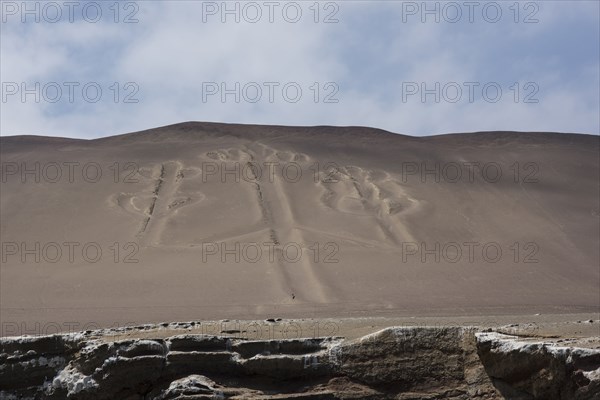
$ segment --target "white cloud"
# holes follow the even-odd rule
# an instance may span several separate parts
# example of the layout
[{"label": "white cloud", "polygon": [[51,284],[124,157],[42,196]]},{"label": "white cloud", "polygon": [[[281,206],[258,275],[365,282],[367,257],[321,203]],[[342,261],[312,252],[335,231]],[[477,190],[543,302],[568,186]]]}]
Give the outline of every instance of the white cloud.
[{"label": "white cloud", "polygon": [[[598,37],[590,37],[572,59],[566,60],[560,55],[564,48],[553,42],[574,34],[576,28],[586,26],[593,32],[599,21],[592,16],[599,6],[584,2],[543,4],[539,13],[540,23],[527,25],[510,23],[490,24],[480,20],[476,24],[420,23],[418,19],[403,24],[401,8],[394,2],[363,2],[339,3],[338,24],[313,23],[312,3],[302,3],[303,19],[297,24],[288,23],[276,12],[274,22],[248,23],[221,23],[218,16],[210,16],[207,23],[202,22],[202,2],[139,2],[138,24],[91,23],[25,24],[10,22],[2,26],[2,82],[40,82],[97,81],[104,88],[102,101],[90,105],[79,96],[74,103],[60,102],[56,104],[14,101],[2,102],[1,134],[36,134],[84,137],[104,136],[189,120],[274,124],[311,125],[327,124],[372,126],[414,135],[481,130],[539,130],[599,133],[598,108],[598,54],[589,54],[588,48],[598,48]],[[482,100],[480,91],[474,104],[467,102],[466,92],[458,103],[421,101],[415,95],[407,102],[402,101],[402,82],[426,82],[429,88],[436,83],[479,81],[482,85],[490,80],[501,83],[504,93],[502,101],[493,104]],[[223,104],[216,95],[203,102],[202,82],[226,83],[230,88],[236,83],[256,82],[263,87],[263,100],[255,104],[243,101],[235,103],[231,94]],[[533,81],[540,85],[539,105],[510,101],[512,83]],[[294,104],[283,100],[280,87],[289,82],[297,82],[303,90],[302,100]],[[125,82],[135,82],[139,87],[138,104],[122,104]],[[335,82],[339,87],[338,104],[323,103],[326,82]],[[265,82],[279,82],[274,103],[269,103]],[[120,101],[114,104],[110,84],[120,83]],[[319,102],[312,101],[314,81],[320,85]],[[321,10],[320,19],[333,9]]]}]

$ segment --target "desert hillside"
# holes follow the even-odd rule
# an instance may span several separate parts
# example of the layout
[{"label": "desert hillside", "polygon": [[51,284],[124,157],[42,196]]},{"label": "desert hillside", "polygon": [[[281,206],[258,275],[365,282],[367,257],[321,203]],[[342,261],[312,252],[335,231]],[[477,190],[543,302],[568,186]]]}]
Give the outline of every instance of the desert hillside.
[{"label": "desert hillside", "polygon": [[101,327],[123,324],[200,319],[318,316],[461,315],[597,312],[600,280],[599,137],[586,134],[490,132],[416,138],[369,128],[253,126],[193,122],[94,140],[61,139],[31,136],[1,137],[2,178],[0,200],[2,249],[0,305],[3,324],[16,322],[26,330],[41,324],[93,323]]}]

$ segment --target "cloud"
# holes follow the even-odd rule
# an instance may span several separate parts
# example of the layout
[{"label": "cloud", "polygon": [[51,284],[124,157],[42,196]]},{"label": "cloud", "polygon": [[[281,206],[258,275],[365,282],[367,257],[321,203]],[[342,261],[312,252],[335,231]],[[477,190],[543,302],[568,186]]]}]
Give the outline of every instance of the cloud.
[{"label": "cloud", "polygon": [[[269,9],[263,3],[227,2],[227,8],[239,7],[239,24],[232,13],[206,13],[226,3],[193,1],[122,2],[117,24],[109,4],[103,4],[103,19],[92,24],[79,14],[75,22],[42,23],[21,23],[19,16],[7,16],[2,26],[1,71],[4,90],[9,82],[26,85],[57,83],[63,87],[63,95],[58,102],[36,101],[30,93],[22,103],[19,92],[2,102],[1,135],[36,134],[92,138],[189,120],[294,125],[364,125],[415,135],[484,130],[525,130],[600,133],[598,84],[599,76],[598,2],[537,2],[538,8],[527,8],[520,2],[518,16],[508,3],[502,3],[502,20],[492,24],[477,10],[471,23],[465,8],[458,23],[445,22],[446,13],[437,16],[411,12],[410,6],[421,7],[422,2],[320,2],[317,9],[312,2],[278,3],[269,22]],[[458,102],[450,102],[443,92],[438,103],[435,94],[402,96],[411,82],[429,89],[459,86],[464,91]],[[481,89],[487,82],[501,86],[502,98],[497,102],[487,101]],[[91,81],[102,89],[102,99],[92,104],[81,89]],[[64,82],[79,82],[72,103],[67,97]],[[536,103],[524,103],[532,83],[537,85]],[[474,101],[469,101],[467,82],[478,82]],[[222,102],[221,85],[230,90],[239,87],[238,96],[230,92]],[[303,14],[299,22],[290,22],[298,6]],[[123,23],[124,17],[133,13],[138,23]],[[263,14],[257,23],[250,22],[258,8]],[[522,23],[527,15],[537,18],[539,23]],[[207,96],[206,89],[217,86],[220,92]],[[299,87],[303,95],[295,103],[294,90]],[[340,22],[322,23],[327,16]]]}]

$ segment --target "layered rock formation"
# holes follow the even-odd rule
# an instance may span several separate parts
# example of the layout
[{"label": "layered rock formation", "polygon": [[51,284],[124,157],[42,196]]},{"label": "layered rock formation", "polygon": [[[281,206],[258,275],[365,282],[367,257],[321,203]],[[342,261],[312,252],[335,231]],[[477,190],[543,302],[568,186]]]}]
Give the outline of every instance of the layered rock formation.
[{"label": "layered rock formation", "polygon": [[80,334],[6,338],[0,340],[0,399],[128,399],[168,400],[172,399],[428,399],[600,399],[600,350],[566,347],[531,341],[493,332],[479,332],[475,329],[461,327],[421,328],[390,328],[353,340],[334,337],[286,340],[248,340],[230,337],[186,334],[165,335],[142,335],[124,340],[114,340],[108,335],[89,332]]},{"label": "layered rock formation", "polygon": [[477,333],[478,345],[478,353],[487,373],[491,378],[496,388],[508,399],[582,399],[600,399],[600,350],[559,346],[541,342],[520,341],[511,336],[494,333]]}]

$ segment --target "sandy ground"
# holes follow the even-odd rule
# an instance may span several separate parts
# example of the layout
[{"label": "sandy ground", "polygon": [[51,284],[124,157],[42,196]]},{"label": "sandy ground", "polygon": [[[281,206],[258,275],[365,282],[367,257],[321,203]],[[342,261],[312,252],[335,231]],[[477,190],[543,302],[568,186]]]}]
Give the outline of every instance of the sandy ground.
[{"label": "sandy ground", "polygon": [[[595,324],[577,324],[576,320],[597,320],[600,301],[599,137],[567,134],[498,132],[415,138],[367,128],[297,128],[188,123],[91,141],[34,137],[1,137],[2,181],[0,195],[2,258],[0,268],[0,319],[2,335],[90,329],[167,321],[286,318],[332,318],[355,322],[368,317],[376,326],[410,322],[437,323],[501,318],[503,323],[537,323],[536,315],[578,315],[553,321],[573,323],[573,331],[595,329]],[[357,336],[372,323],[351,324],[342,331]]]},{"label": "sandy ground", "polygon": [[173,322],[155,325],[141,325],[133,327],[94,331],[93,336],[100,337],[104,340],[125,340],[135,338],[162,338],[182,334],[194,334],[217,335],[253,340],[310,338],[321,337],[341,337],[352,339],[361,337],[388,327],[449,327],[454,326],[471,327],[476,330],[490,329],[504,334],[518,336],[523,340],[543,340],[549,343],[562,343],[566,345],[600,349],[600,320],[595,318],[599,315],[575,314],[555,315],[519,316],[474,317],[396,318],[377,317],[371,318],[284,319],[270,318],[266,320],[232,320]]}]

